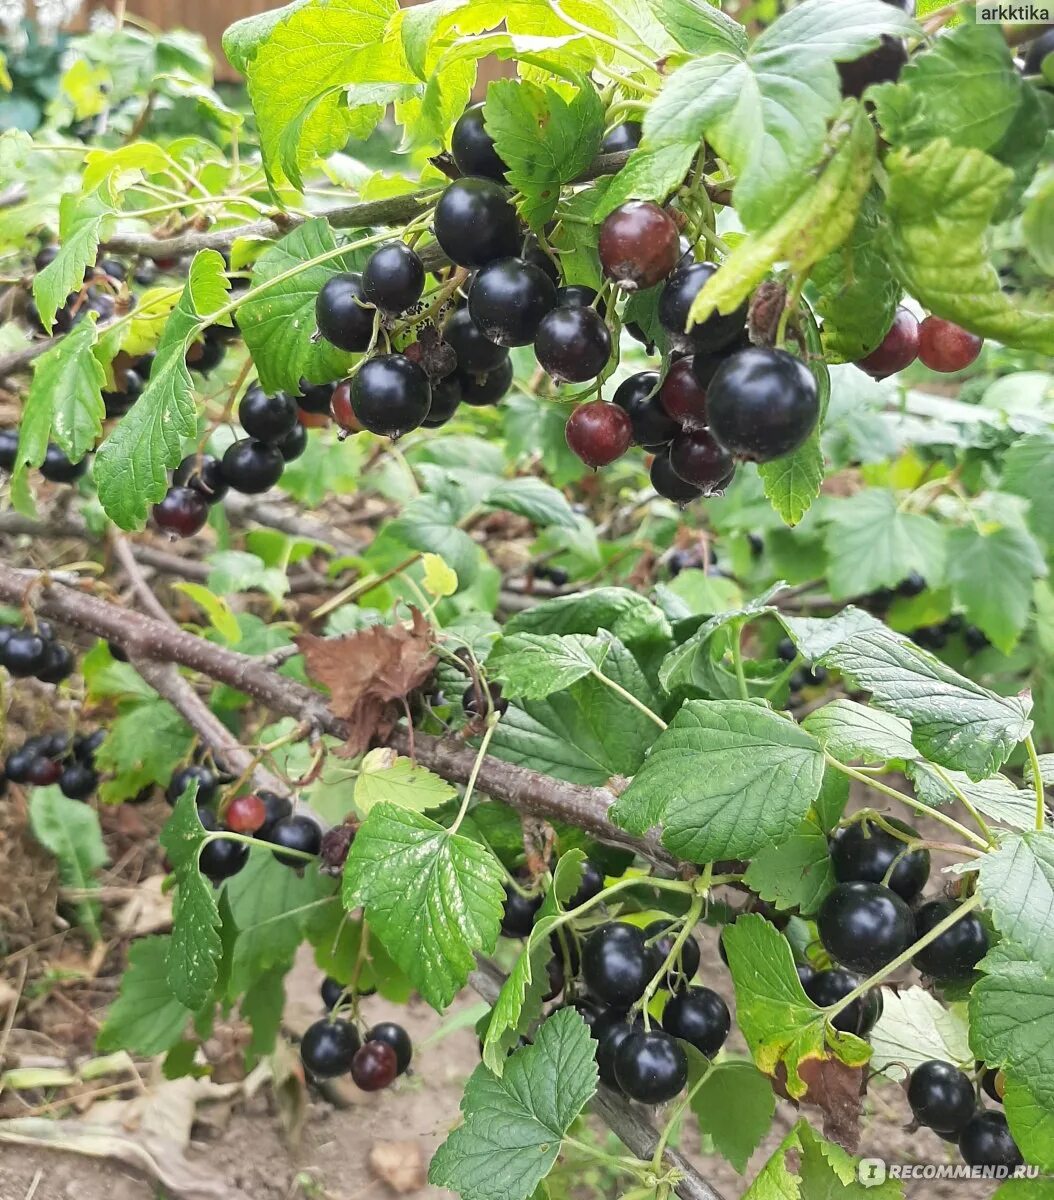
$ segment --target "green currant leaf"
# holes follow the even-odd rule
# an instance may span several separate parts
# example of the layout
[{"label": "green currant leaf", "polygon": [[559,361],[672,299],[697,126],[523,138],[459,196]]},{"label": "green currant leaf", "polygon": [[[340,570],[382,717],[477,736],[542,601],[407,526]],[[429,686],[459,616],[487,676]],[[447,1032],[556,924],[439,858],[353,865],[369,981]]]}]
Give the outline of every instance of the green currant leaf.
[{"label": "green currant leaf", "polygon": [[1033,727],[1028,718],[1032,702],[1025,696],[1002,697],[958,674],[936,657],[883,629],[859,633],[824,654],[822,664],[840,670],[851,686],[871,692],[873,706],[906,719],[912,724],[914,744],[927,758],[941,766],[966,772],[973,781],[983,779],[997,770]]},{"label": "green currant leaf", "polygon": [[[873,1048],[869,1067],[878,1072],[888,1071],[895,1077],[903,1077],[922,1063],[934,1059],[952,1063],[970,1071],[974,1065],[970,1051],[967,1025],[962,1012],[947,1008],[922,987],[913,986],[906,989],[886,989],[882,991],[883,1006],[881,1016],[867,1039]],[[891,1071],[898,1066],[899,1072]]]},{"label": "green currant leaf", "polygon": [[884,763],[893,760],[913,761],[920,756],[911,741],[911,726],[907,720],[845,698],[840,698],[808,714],[802,722],[802,727],[815,737],[832,756],[843,762],[859,759],[868,764]]},{"label": "green currant leaf", "polygon": [[724,50],[740,55],[745,53],[748,47],[747,35],[744,27],[710,3],[691,0],[651,0],[651,5],[658,18],[682,48],[696,54],[704,55],[715,51]]},{"label": "green currant leaf", "polygon": [[[646,199],[661,203],[683,184],[699,151],[698,144],[683,143],[649,150],[638,147],[632,153],[625,165],[611,181],[602,200],[593,210],[593,219],[598,222],[627,201],[633,199]],[[635,320],[633,316],[628,316],[627,321]]]},{"label": "green currant leaf", "polygon": [[696,700],[686,702],[652,748],[641,769],[610,811],[612,820],[634,833],[642,833],[657,824],[663,824],[663,843],[677,855],[701,864],[726,857],[748,857],[767,844],[778,844],[796,829],[819,794],[823,775],[823,755],[819,743],[801,728],[757,702]]},{"label": "green currant leaf", "polygon": [[447,498],[427,493],[403,505],[398,518],[386,528],[392,538],[409,548],[437,554],[456,572],[462,589],[472,584],[479,572],[481,551],[471,537],[457,525],[459,515]]},{"label": "green currant leaf", "polygon": [[42,323],[50,332],[57,311],[66,303],[68,297],[82,288],[86,269],[95,265],[100,241],[111,233],[118,209],[111,183],[107,181],[87,194],[70,193],[63,196],[59,204],[59,250],[54,260],[36,275],[33,284],[33,294]]},{"label": "green currant leaf", "polygon": [[[153,785],[164,787],[168,782],[174,769],[187,758],[195,735],[176,711],[165,700],[155,697],[139,703],[123,705],[119,716],[113,721],[106,739],[96,755],[97,765],[111,777],[104,780],[100,788],[100,796],[104,803],[114,803],[133,798],[146,787]],[[150,731],[150,738],[143,737],[144,728]]]},{"label": "green currant leaf", "polygon": [[810,661],[815,661],[837,645],[852,638],[861,633],[872,630],[885,630],[884,623],[870,613],[853,605],[848,605],[833,617],[797,617],[780,612],[780,619],[801,655]]},{"label": "green currant leaf", "polygon": [[[726,1059],[711,1066],[705,1080],[692,1097],[691,1106],[701,1132],[710,1138],[716,1150],[741,1174],[745,1172],[749,1159],[770,1128],[776,1104],[771,1080],[748,1061]],[[692,1067],[700,1061],[692,1057],[690,1061],[689,1089],[694,1084]]]},{"label": "green currant leaf", "polygon": [[601,666],[612,644],[601,638],[582,635],[550,635],[512,634],[499,639],[486,662],[488,675],[501,681],[505,694],[530,700],[541,699],[565,689],[578,680],[586,677]]},{"label": "green currant leaf", "polygon": [[252,1036],[246,1051],[247,1062],[251,1064],[274,1050],[280,1028],[286,997],[284,983],[289,963],[262,975],[241,995],[239,1008],[241,1016],[248,1022],[252,1031]]},{"label": "green currant leaf", "polygon": [[[66,798],[56,786],[49,786],[32,790],[29,806],[29,822],[35,837],[57,860],[60,878],[65,886],[87,893],[95,892],[99,886],[97,871],[109,861],[103,841],[97,813],[87,804]],[[98,922],[99,905],[90,899],[77,901],[78,920],[96,940],[101,936]]]},{"label": "green currant leaf", "polygon": [[375,807],[359,829],[345,867],[343,895],[345,909],[363,906],[371,929],[428,1002],[439,1011],[446,1007],[464,984],[474,964],[473,951],[491,952],[496,942],[504,899],[500,864],[489,851],[462,835],[454,834],[422,815],[383,802]]},{"label": "green currant leaf", "polygon": [[455,1189],[463,1200],[526,1200],[556,1162],[564,1136],[596,1090],[597,1076],[593,1043],[583,1019],[570,1007],[554,1014],[538,1030],[534,1044],[523,1048],[510,1058],[500,1079],[481,1064],[467,1082],[462,1106],[466,1121],[444,1141],[432,1161],[428,1179],[434,1186]]},{"label": "green currant leaf", "polygon": [[544,601],[512,617],[506,624],[506,633],[569,634],[596,634],[601,628],[609,631],[636,654],[673,641],[669,621],[659,608],[644,597],[628,589],[613,587],[602,587]]},{"label": "green currant leaf", "polygon": [[110,1008],[97,1040],[98,1051],[105,1053],[121,1050],[149,1057],[165,1052],[180,1042],[192,1012],[176,998],[169,983],[167,966],[171,940],[169,936],[153,936],[133,941],[128,952],[128,965],[121,978],[119,995]]},{"label": "green currant leaf", "polygon": [[824,898],[837,882],[829,855],[827,836],[814,819],[807,818],[795,832],[774,846],[764,846],[755,853],[743,880],[765,900],[775,904],[778,909],[797,909],[802,916],[808,917],[817,911]]},{"label": "green currant leaf", "polygon": [[397,756],[390,749],[382,747],[371,751],[363,758],[354,790],[354,805],[363,816],[367,816],[377,804],[386,801],[394,806],[420,812],[441,806],[456,796],[456,790],[444,780],[408,758]]},{"label": "green currant leaf", "polygon": [[1036,806],[1035,795],[1031,788],[1021,789],[1004,775],[998,774],[975,782],[962,771],[945,770],[923,760],[907,762],[905,770],[914,785],[918,799],[935,807],[956,802],[960,793],[986,818],[1023,830],[1034,830]]},{"label": "green currant leaf", "polygon": [[978,863],[978,887],[986,909],[1000,933],[1018,946],[1036,963],[1054,971],[1054,835],[1047,831],[1006,835],[997,849],[986,854]]},{"label": "green currant leaf", "polygon": [[514,513],[526,518],[539,527],[557,526],[563,528],[576,528],[577,519],[567,500],[557,488],[534,476],[524,476],[497,482],[481,499],[485,506]]},{"label": "green currant leaf", "polygon": [[1027,1077],[1007,1075],[1003,1105],[1012,1136],[1027,1163],[1037,1167],[1045,1173],[1054,1174],[1054,1113],[1036,1099],[1029,1086]]},{"label": "green currant leaf", "polygon": [[1050,547],[1054,546],[1054,489],[1047,487],[1045,482],[1054,470],[1054,436],[1040,435],[1019,439],[1010,446],[1004,459],[1001,486],[1003,490],[1026,498],[1030,503],[1028,522],[1032,531]]},{"label": "green currant leaf", "polygon": [[247,73],[248,66],[259,48],[266,40],[276,25],[292,12],[311,4],[314,0],[293,0],[289,4],[236,21],[224,31],[222,42],[223,50],[231,64],[243,75]]},{"label": "green currant leaf", "polygon": [[385,999],[397,1004],[406,1004],[415,990],[413,985],[391,959],[378,938],[367,935],[365,953],[361,953],[363,921],[350,916],[339,903],[320,905],[307,914],[306,935],[314,950],[316,964],[325,974],[346,985],[354,978],[363,992],[374,989]]}]

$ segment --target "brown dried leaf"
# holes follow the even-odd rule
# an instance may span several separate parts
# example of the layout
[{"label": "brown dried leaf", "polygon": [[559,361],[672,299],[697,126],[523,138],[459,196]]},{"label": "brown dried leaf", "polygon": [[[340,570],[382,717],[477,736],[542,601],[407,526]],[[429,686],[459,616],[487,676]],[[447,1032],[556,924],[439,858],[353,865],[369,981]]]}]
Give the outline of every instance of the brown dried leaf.
[{"label": "brown dried leaf", "polygon": [[369,1155],[370,1166],[374,1173],[394,1191],[401,1194],[417,1191],[426,1185],[426,1173],[424,1159],[419,1142],[412,1140],[379,1141],[374,1144]]},{"label": "brown dried leaf", "polygon": [[331,711],[349,724],[349,733],[343,753],[350,756],[364,752],[375,737],[384,737],[392,730],[402,710],[399,702],[428,679],[437,661],[433,648],[433,631],[422,614],[413,608],[412,626],[377,626],[335,639],[324,639],[308,634],[300,635],[295,641],[304,655],[308,676],[329,689]]},{"label": "brown dried leaf", "polygon": [[[823,1135],[837,1143],[851,1153],[855,1153],[859,1145],[864,1071],[862,1067],[851,1067],[835,1058],[821,1060],[809,1059],[799,1064],[799,1073],[807,1085],[807,1092],[796,1102],[817,1106],[823,1113]],[[787,1098],[785,1067],[779,1064],[774,1081],[774,1087],[778,1094]]]}]

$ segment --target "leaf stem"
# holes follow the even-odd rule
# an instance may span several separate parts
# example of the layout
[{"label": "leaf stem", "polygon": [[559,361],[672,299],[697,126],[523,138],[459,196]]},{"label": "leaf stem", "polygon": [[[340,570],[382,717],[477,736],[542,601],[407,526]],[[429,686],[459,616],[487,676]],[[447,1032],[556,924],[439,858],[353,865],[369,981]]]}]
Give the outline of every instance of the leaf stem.
[{"label": "leaf stem", "polygon": [[1036,800],[1036,809],[1035,826],[1037,831],[1043,831],[1045,824],[1045,796],[1040,764],[1033,738],[1030,734],[1025,741],[1025,745],[1031,767]]},{"label": "leaf stem", "polygon": [[750,699],[745,673],[742,652],[742,635],[744,626],[744,622],[739,622],[732,645],[733,662],[741,699],[745,701]]},{"label": "leaf stem", "polygon": [[933,764],[937,774],[953,793],[974,820],[989,845],[993,844],[995,839],[989,826],[962,790],[950,777],[944,769],[937,765]]},{"label": "leaf stem", "polygon": [[593,668],[590,673],[595,678],[629,703],[655,723],[660,729],[665,731],[668,727],[666,722],[631,693],[616,682],[605,675],[597,668]]},{"label": "leaf stem", "polygon": [[482,739],[469,777],[465,789],[460,808],[453,823],[449,828],[450,835],[456,834],[466,814],[481,767],[491,740],[500,719],[500,714],[492,711],[489,719],[487,728]]},{"label": "leaf stem", "polygon": [[318,854],[313,854],[290,847],[277,847],[272,843],[246,835],[224,830],[225,831],[209,831],[200,844],[202,848],[206,843],[219,840],[228,840],[241,843],[253,847],[262,847],[284,856],[294,857],[307,862],[314,862],[318,860]]}]

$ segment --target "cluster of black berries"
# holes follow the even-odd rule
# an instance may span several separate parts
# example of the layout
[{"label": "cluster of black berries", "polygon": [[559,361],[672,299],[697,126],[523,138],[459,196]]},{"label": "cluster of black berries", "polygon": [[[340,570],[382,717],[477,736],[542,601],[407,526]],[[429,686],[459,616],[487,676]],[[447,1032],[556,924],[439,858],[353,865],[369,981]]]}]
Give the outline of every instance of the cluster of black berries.
[{"label": "cluster of black berries", "polygon": [[[807,664],[795,671],[788,681],[789,690],[792,697],[799,695],[805,688],[820,686],[828,679],[828,673],[825,668],[813,666]],[[794,662],[799,656],[797,648],[792,640],[788,638],[784,638],[777,644],[776,651],[779,658],[788,663]]]},{"label": "cluster of black berries", "polygon": [[[979,653],[990,645],[988,638],[979,627],[967,623],[961,614],[953,614],[941,623],[917,627],[910,634],[911,639],[921,648],[935,652],[944,649],[952,637],[961,635],[964,647],[970,655]],[[928,585],[924,577],[918,571],[912,571],[893,589],[881,589],[868,595],[860,601],[868,610],[880,615],[884,614],[896,598],[913,598],[925,591]]]},{"label": "cluster of black berries", "polygon": [[[312,1024],[306,1031],[301,1042],[301,1058],[308,1075],[316,1079],[332,1079],[349,1072],[354,1082],[361,1090],[369,1092],[385,1089],[407,1070],[412,1060],[413,1046],[407,1030],[395,1022],[381,1022],[361,1032],[353,1017],[357,1009],[356,998],[370,993],[358,988],[347,987],[328,976],[321,986],[321,996],[329,1015]],[[351,1010],[350,1018],[344,1014]]]},{"label": "cluster of black berries", "polygon": [[54,684],[60,683],[72,673],[75,663],[74,657],[69,648],[57,640],[53,629],[47,622],[41,621],[33,628],[27,626],[17,629],[7,626],[0,626],[0,665],[14,678],[34,677],[43,682]]},{"label": "cluster of black berries", "polygon": [[[72,483],[84,475],[89,465],[90,454],[75,463],[70,460],[60,447],[53,443],[49,443],[44,458],[39,469],[42,476],[49,481],[57,483]],[[16,463],[19,434],[17,429],[0,430],[0,470],[13,471]]]},{"label": "cluster of black berries", "polygon": [[98,784],[98,776],[94,762],[95,754],[105,737],[105,732],[100,729],[88,734],[77,734],[72,739],[65,733],[59,732],[31,737],[7,756],[4,766],[4,777],[12,783],[45,786],[57,783],[64,795],[73,800],[85,800],[94,792]]},{"label": "cluster of black berries", "polygon": [[[113,291],[127,280],[127,267],[114,258],[102,258],[92,267],[87,268],[84,275],[84,286],[71,294],[56,313],[52,333],[66,334],[90,312],[96,313],[100,321],[108,321],[115,315],[116,303]],[[26,321],[35,333],[47,334],[34,299],[28,299],[25,311]],[[34,268],[39,273],[54,260],[58,253],[58,246],[49,245],[41,248],[34,258]]]},{"label": "cluster of black berries", "polygon": [[[965,1162],[970,1166],[999,1168],[1009,1173],[1024,1164],[1024,1159],[1010,1131],[1004,1114],[979,1105],[978,1085],[966,1073],[952,1063],[930,1059],[914,1069],[908,1082],[908,1100],[915,1118],[920,1124],[932,1129],[945,1141],[956,1143]],[[978,1063],[980,1085],[993,1100],[1002,1104],[1002,1075]]]}]

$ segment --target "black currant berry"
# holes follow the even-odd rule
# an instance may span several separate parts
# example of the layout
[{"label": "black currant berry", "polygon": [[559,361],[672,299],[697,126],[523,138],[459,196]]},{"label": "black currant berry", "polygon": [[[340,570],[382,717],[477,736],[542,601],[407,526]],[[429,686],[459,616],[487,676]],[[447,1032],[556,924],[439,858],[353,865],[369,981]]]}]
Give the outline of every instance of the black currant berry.
[{"label": "black currant berry", "polygon": [[[814,972],[811,977],[802,981],[806,995],[820,1008],[830,1007],[844,998],[864,981],[852,972],[837,969]],[[878,1021],[883,1009],[881,989],[873,988],[856,998],[832,1020],[833,1026],[840,1031],[852,1033],[859,1037],[865,1037]]]},{"label": "black currant berry", "polygon": [[633,442],[633,427],[630,415],[620,406],[596,399],[579,406],[573,411],[566,424],[565,435],[569,447],[586,465],[595,469],[609,464],[625,454]]},{"label": "black currant berry", "polygon": [[907,51],[903,41],[883,34],[879,47],[852,61],[837,63],[843,97],[859,97],[872,85],[896,81],[908,60]]},{"label": "black currant berry", "polygon": [[917,358],[919,346],[919,322],[910,310],[900,305],[897,309],[891,326],[878,346],[863,358],[857,360],[855,365],[876,379],[881,380],[906,368]]},{"label": "black currant berry", "polygon": [[660,403],[667,415],[686,430],[705,428],[708,424],[706,409],[706,389],[700,382],[694,367],[696,359],[703,356],[687,356],[672,363],[662,383],[659,394]]},{"label": "black currant berry", "polygon": [[13,677],[20,678],[35,676],[47,666],[49,641],[38,633],[28,629],[12,631],[0,649],[0,663]]},{"label": "black currant berry", "polygon": [[[690,935],[681,948],[677,959],[671,967],[663,984],[671,991],[682,991],[697,973],[700,962],[700,950],[697,942]],[[671,951],[678,932],[676,923],[670,920],[658,920],[645,927],[643,933],[652,956],[652,974],[658,972]]]},{"label": "black currant berry", "polygon": [[[926,849],[918,849],[906,852],[906,843],[888,832],[876,823],[864,819],[837,830],[830,840],[830,852],[835,876],[841,882],[863,881],[881,884],[892,864],[897,861],[887,885],[909,903],[921,892],[929,876],[930,856]],[[895,817],[883,817],[884,821],[910,838],[919,838],[918,831]]]},{"label": "black currant berry", "polygon": [[598,237],[598,251],[604,273],[627,291],[641,290],[654,286],[671,274],[681,256],[680,239],[676,224],[667,212],[653,202],[636,200],[624,204],[605,217]]},{"label": "black currant berry", "polygon": [[74,667],[74,658],[71,652],[66,646],[56,642],[49,642],[47,650],[47,661],[37,676],[39,680],[46,683],[57,684],[70,676]]},{"label": "black currant berry", "polygon": [[335,381],[313,386],[305,379],[301,379],[299,393],[295,398],[296,405],[303,412],[319,415],[329,415],[332,398],[336,385]]},{"label": "black currant berry", "polygon": [[634,121],[625,121],[614,126],[606,133],[602,141],[600,149],[602,153],[609,153],[624,152],[634,149],[639,145],[642,134],[642,126],[640,122]]},{"label": "black currant berry", "polygon": [[367,301],[389,314],[398,314],[407,310],[420,299],[425,284],[425,271],[422,261],[415,251],[401,241],[395,240],[378,246],[368,261],[362,275],[362,287]]},{"label": "black currant berry", "polygon": [[496,151],[493,139],[485,128],[483,104],[476,104],[466,109],[454,126],[451,137],[451,150],[454,161],[463,176],[476,176],[504,182],[507,166]]},{"label": "black currant berry", "polygon": [[36,757],[36,753],[25,746],[11,752],[7,757],[4,764],[4,774],[10,782],[21,784],[28,781],[29,771]]},{"label": "black currant berry", "polygon": [[333,1011],[345,996],[346,986],[330,976],[324,978],[320,991],[321,998],[327,1011]]},{"label": "black currant berry", "polygon": [[974,1088],[969,1078],[958,1068],[947,1062],[936,1060],[930,1060],[919,1065],[911,1074],[908,1087],[908,1100],[915,1118],[919,1123],[942,1133],[958,1134],[974,1114],[977,1104]]},{"label": "black currant berry", "polygon": [[269,841],[275,825],[292,815],[292,803],[289,798],[268,790],[260,789],[256,794],[258,799],[263,803],[265,811],[264,821],[256,831],[256,836],[262,840]]},{"label": "black currant berry", "polygon": [[[990,1098],[1001,1105],[1004,1101],[1005,1077],[1001,1071],[991,1068],[985,1068],[981,1077],[981,1087]],[[979,1063],[978,1067],[983,1067],[984,1063]]]},{"label": "black currant berry", "polygon": [[535,338],[534,349],[539,365],[557,382],[585,382],[599,375],[610,360],[612,346],[610,333],[604,320],[593,307],[564,306],[555,308],[542,319]]},{"label": "black currant berry", "polygon": [[186,363],[189,369],[205,377],[221,364],[226,355],[226,345],[223,340],[208,336],[211,331],[207,330],[203,339],[192,344],[187,352]]},{"label": "black currant berry", "polygon": [[933,370],[944,373],[956,372],[965,369],[978,357],[983,344],[983,338],[976,336],[955,323],[933,316],[927,316],[919,326],[918,358],[923,364]]},{"label": "black currant berry", "polygon": [[473,407],[482,407],[498,403],[508,392],[513,380],[513,365],[511,359],[507,359],[494,369],[486,372],[456,372],[455,379],[459,387],[461,399],[464,403]]},{"label": "black currant berry", "polygon": [[924,577],[917,571],[911,571],[898,585],[896,589],[897,594],[906,597],[911,598],[919,595],[926,590],[927,583]]},{"label": "black currant berry", "polygon": [[390,1046],[395,1053],[397,1066],[397,1074],[402,1075],[409,1067],[412,1057],[412,1044],[409,1034],[401,1025],[393,1022],[382,1022],[369,1029],[365,1036],[365,1043],[381,1042]]},{"label": "black currant berry", "polygon": [[707,429],[680,432],[673,440],[669,449],[669,458],[672,469],[681,479],[699,489],[703,495],[719,494],[726,489],[734,475],[735,465],[730,455],[713,437]]},{"label": "black currant berry", "polygon": [[300,457],[307,450],[308,440],[308,432],[304,425],[297,421],[290,432],[274,442],[282,457],[283,461],[288,463]]},{"label": "black currant berry", "polygon": [[501,922],[501,931],[507,937],[525,937],[529,935],[533,927],[535,917],[542,904],[542,897],[538,895],[527,896],[506,885],[505,893],[506,897]]},{"label": "black currant berry", "polygon": [[372,1041],[367,1040],[355,1054],[351,1064],[352,1079],[361,1090],[369,1092],[381,1090],[391,1085],[398,1073],[397,1053],[391,1045],[383,1041]]},{"label": "black currant berry", "polygon": [[[912,960],[914,966],[922,973],[941,981],[965,980],[970,978],[977,964],[988,951],[989,939],[983,923],[975,913],[969,913],[950,927],[915,955]],[[949,900],[935,900],[920,906],[915,915],[917,937],[923,937],[957,908],[956,904]]]},{"label": "black currant berry", "polygon": [[279,450],[273,445],[250,438],[245,438],[236,441],[229,446],[224,455],[221,464],[223,478],[229,487],[242,494],[259,494],[267,491],[279,481],[284,467],[284,461]]},{"label": "black currant berry", "polygon": [[471,318],[489,340],[506,347],[525,345],[533,341],[542,319],[555,306],[556,292],[551,279],[538,267],[518,258],[504,258],[490,263],[479,270],[469,291],[468,307]]},{"label": "black currant berry", "polygon": [[26,783],[36,786],[47,786],[57,783],[62,773],[62,768],[59,763],[50,758],[40,755],[33,759],[28,767]]},{"label": "black currant berry", "polygon": [[687,1081],[687,1059],[683,1050],[674,1038],[662,1031],[635,1031],[619,1045],[614,1061],[615,1077],[622,1091],[633,1100],[651,1105],[664,1103],[672,1099],[682,1091]]},{"label": "black currant berry", "polygon": [[817,918],[817,926],[822,944],[832,958],[849,969],[873,974],[903,952],[915,940],[915,922],[912,912],[898,894],[880,884],[868,882],[839,883],[822,902]]},{"label": "black currant berry", "polygon": [[542,270],[553,284],[555,288],[559,288],[561,280],[559,269],[553,257],[541,244],[535,234],[529,234],[520,256],[524,261]]},{"label": "black currant berry", "polygon": [[361,275],[354,273],[341,273],[330,278],[318,293],[315,310],[316,322],[319,332],[328,342],[348,352],[360,352],[367,349],[372,340],[376,310],[366,302]]},{"label": "black currant berry", "polygon": [[714,263],[692,263],[679,269],[667,280],[660,295],[658,309],[658,319],[670,335],[670,343],[674,349],[694,353],[712,353],[723,349],[743,333],[748,308],[745,303],[730,314],[725,315],[715,312],[704,321],[688,328],[689,313],[696,296],[718,269]]},{"label": "black currant berry", "polygon": [[625,923],[613,922],[594,930],[585,940],[582,959],[583,978],[590,993],[597,999],[613,1008],[625,1010],[641,997],[652,975],[652,961],[641,930]]},{"label": "black currant berry", "polygon": [[1005,1114],[992,1111],[983,1111],[976,1114],[962,1129],[958,1143],[961,1154],[967,1165],[981,1167],[999,1167],[1010,1170],[1023,1165],[1024,1159],[1010,1132]]},{"label": "black currant berry", "polygon": [[224,478],[220,461],[210,454],[199,453],[186,456],[173,473],[173,485],[177,487],[186,487],[195,491],[210,505],[223,499],[230,487]]},{"label": "black currant berry", "polygon": [[214,884],[218,884],[242,870],[248,860],[250,847],[244,843],[225,838],[219,838],[204,843],[199,858],[199,866],[202,874]]},{"label": "black currant berry", "polygon": [[586,285],[578,284],[565,285],[557,289],[557,307],[596,307],[597,312],[603,317],[606,313],[606,306],[603,302],[595,305],[598,294],[594,289]]},{"label": "black currant berry", "polygon": [[735,353],[718,369],[707,391],[707,408],[711,432],[734,456],[762,462],[781,457],[797,449],[811,434],[819,418],[819,402],[815,378],[801,361],[781,349],[751,348]]},{"label": "black currant berry", "polygon": [[73,741],[72,748],[75,758],[79,761],[90,765],[94,760],[95,754],[105,741],[106,735],[105,730],[97,729],[88,734],[77,735]]},{"label": "black currant berry", "polygon": [[507,349],[488,339],[472,319],[468,309],[464,308],[454,313],[445,324],[442,333],[444,341],[453,349],[457,357],[457,369],[463,373],[485,373],[501,367],[509,358]]},{"label": "black currant berry", "polygon": [[449,376],[444,379],[431,385],[431,402],[428,415],[422,423],[423,427],[432,428],[439,427],[451,420],[461,403],[462,393],[458,377]]},{"label": "black currant berry", "polygon": [[472,268],[481,267],[498,259],[516,256],[520,245],[519,218],[504,188],[492,180],[477,176],[467,176],[452,183],[445,189],[435,208],[434,221],[435,236],[443,252],[457,265]]},{"label": "black currant berry", "polygon": [[362,427],[374,433],[395,438],[419,426],[428,415],[431,399],[431,387],[427,376],[421,368],[401,354],[388,354],[375,357],[365,362],[353,379],[351,390],[351,404],[356,418]]},{"label": "black currant berry", "polygon": [[13,471],[16,461],[19,435],[17,430],[9,429],[0,431],[0,470]]},{"label": "black currant berry", "polygon": [[582,865],[582,877],[578,888],[574,894],[569,898],[564,907],[568,910],[576,909],[598,895],[604,889],[604,873],[592,860],[586,859]]},{"label": "black currant berry", "polygon": [[218,790],[218,781],[215,774],[209,768],[196,764],[192,764],[174,771],[166,790],[166,797],[170,805],[175,806],[191,780],[197,781],[196,803],[209,808],[215,801]]},{"label": "black currant berry", "polygon": [[669,443],[680,431],[680,426],[666,413],[659,399],[659,374],[655,371],[643,371],[629,377],[617,388],[613,398],[614,403],[626,411],[631,420],[634,444],[651,448]]},{"label": "black currant berry", "polygon": [[49,443],[46,451],[44,460],[40,467],[40,471],[44,478],[57,483],[72,483],[85,474],[89,461],[87,456],[76,463],[72,462],[58,446]]},{"label": "black currant berry", "polygon": [[334,1078],[349,1071],[354,1057],[361,1045],[359,1035],[354,1025],[349,1022],[338,1019],[323,1018],[310,1026],[305,1032],[301,1042],[301,1060],[308,1073],[317,1078]]},{"label": "black currant berry", "polygon": [[651,465],[649,474],[652,487],[658,495],[682,507],[701,497],[703,493],[701,489],[681,478],[674,469],[671,463],[669,453],[664,449],[656,453]]},{"label": "black currant berry", "polygon": [[609,1087],[617,1090],[621,1089],[615,1074],[615,1060],[619,1048],[624,1041],[641,1028],[640,1024],[628,1022],[620,1011],[604,1009],[594,1021],[591,1028],[592,1036],[597,1042],[597,1048],[595,1052],[599,1075],[602,1082]]},{"label": "black currant berry", "polygon": [[[486,697],[479,691],[477,684],[473,683],[467,688],[462,697],[462,704],[463,710],[469,717],[478,717],[486,715],[488,708]],[[501,686],[497,681],[492,681],[487,684],[487,691],[489,695],[490,705],[497,714],[502,715],[508,710],[508,700],[502,696]]]},{"label": "black currant berry", "polygon": [[795,962],[795,969],[804,990],[814,980],[817,974],[817,970],[812,964],[805,962]]},{"label": "black currant berry", "polygon": [[192,536],[203,528],[207,521],[209,508],[207,502],[201,493],[189,487],[173,487],[166,494],[161,501],[153,506],[152,514],[155,524],[161,529],[176,537]]},{"label": "black currant berry", "polygon": [[[322,831],[316,821],[306,815],[292,815],[277,822],[271,827],[265,840],[285,849],[300,851],[305,854],[317,855],[321,849]],[[276,860],[284,865],[301,868],[305,865],[306,860],[298,855],[287,854],[275,849],[273,853]]]},{"label": "black currant berry", "polygon": [[663,1011],[662,1023],[664,1030],[674,1037],[687,1041],[707,1057],[713,1057],[723,1045],[731,1029],[731,1017],[728,1007],[720,995],[706,987],[692,987],[670,998]]},{"label": "black currant berry", "polygon": [[280,440],[293,430],[297,423],[297,407],[295,401],[283,391],[270,396],[256,384],[246,392],[238,406],[238,420],[247,435],[262,441],[269,442]]}]

